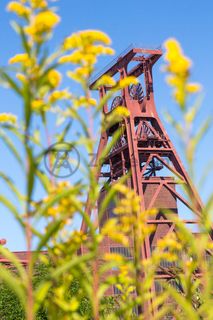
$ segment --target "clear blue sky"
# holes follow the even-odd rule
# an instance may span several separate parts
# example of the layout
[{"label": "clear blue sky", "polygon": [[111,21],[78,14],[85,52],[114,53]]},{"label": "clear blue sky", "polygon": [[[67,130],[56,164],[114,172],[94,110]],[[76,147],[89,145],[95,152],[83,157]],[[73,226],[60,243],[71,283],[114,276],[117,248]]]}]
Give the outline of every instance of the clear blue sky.
[{"label": "clear blue sky", "polygon": [[[95,0],[85,1],[78,1],[62,0],[57,3],[62,20],[60,26],[58,27],[51,45],[56,46],[63,37],[73,32],[83,29],[101,29],[110,35],[117,54],[123,50],[131,43],[137,43],[142,45],[154,47],[160,45],[169,37],[175,37],[180,41],[185,52],[193,61],[193,80],[198,81],[203,85],[205,97],[200,116],[201,120],[207,115],[213,114],[213,66],[212,61],[213,43],[212,39],[213,29],[213,4],[212,0],[201,1],[183,0],[175,1],[167,0],[161,1],[157,0],[149,1],[138,0],[132,1],[117,0],[99,1]],[[9,23],[13,17],[4,10],[8,1],[0,0],[0,65],[5,65],[9,57],[20,51],[18,40]],[[7,238],[8,246],[11,250],[20,250],[25,249],[24,240],[16,223],[10,214],[1,206],[0,211],[0,238]],[[162,118],[163,110],[174,108],[168,88],[165,83],[164,76],[160,71],[160,66],[163,62],[158,62],[154,71],[154,79],[155,99],[158,110]],[[213,128],[204,139],[196,158],[196,168],[199,175],[209,159],[211,159],[213,154],[212,140],[213,136]],[[0,112],[12,112],[21,115],[20,104],[16,97],[7,90],[0,89]],[[19,168],[15,166],[0,140],[1,155],[0,160],[0,170],[10,174],[14,179],[20,182],[22,178]],[[204,200],[212,191],[212,174],[205,186],[201,191],[201,195]],[[178,147],[176,138],[168,125],[164,122],[173,142]],[[0,180],[0,192],[10,196]],[[99,67],[103,67],[108,60],[100,60]]]}]

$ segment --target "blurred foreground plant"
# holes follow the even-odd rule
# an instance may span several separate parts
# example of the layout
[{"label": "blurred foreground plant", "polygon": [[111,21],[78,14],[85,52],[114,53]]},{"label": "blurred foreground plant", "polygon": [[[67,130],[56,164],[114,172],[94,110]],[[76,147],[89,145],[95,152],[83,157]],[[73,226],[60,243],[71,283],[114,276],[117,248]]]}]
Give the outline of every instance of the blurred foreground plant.
[{"label": "blurred foreground plant", "polygon": [[[0,265],[0,277],[17,296],[21,303],[27,320],[34,320],[40,308],[44,308],[49,319],[129,319],[133,318],[144,319],[145,315],[137,315],[132,312],[152,298],[156,312],[155,319],[161,319],[167,314],[171,314],[177,319],[187,316],[191,319],[210,319],[212,312],[211,300],[212,286],[212,269],[204,258],[207,248],[210,256],[212,248],[209,238],[211,223],[209,213],[212,206],[212,198],[204,209],[199,221],[202,233],[197,241],[179,220],[175,221],[177,228],[176,234],[166,237],[159,242],[158,247],[147,261],[141,261],[141,246],[147,236],[151,235],[154,229],[146,224],[146,218],[156,211],[140,212],[140,199],[125,184],[122,180],[110,187],[107,199],[101,208],[102,214],[111,200],[117,202],[114,211],[115,216],[107,222],[98,234],[96,224],[85,213],[85,199],[88,192],[90,196],[90,204],[93,209],[97,201],[100,187],[95,179],[98,168],[91,168],[84,154],[94,152],[93,148],[96,142],[94,126],[98,123],[100,111],[106,101],[97,102],[91,95],[89,89],[89,79],[94,71],[98,56],[105,54],[113,54],[108,36],[100,31],[88,30],[75,33],[67,37],[55,52],[48,54],[48,43],[60,18],[45,0],[22,0],[8,3],[8,10],[16,14],[17,18],[13,25],[21,40],[23,51],[9,59],[10,66],[0,70],[1,81],[17,94],[21,101],[24,119],[17,121],[15,115],[4,113],[0,115],[0,136],[12,153],[20,166],[25,178],[25,190],[20,190],[3,171],[0,175],[16,198],[13,202],[0,194],[0,200],[12,213],[22,228],[25,235],[28,253],[28,265],[25,270],[14,254],[0,246],[0,253],[12,263],[15,273]],[[174,96],[183,114],[187,131],[192,125],[198,107],[187,108],[187,98],[198,89],[197,85],[189,83],[190,62],[183,55],[179,45],[175,40],[169,40],[166,44],[166,69],[170,74],[169,81],[174,91]],[[42,170],[41,162],[51,142],[63,142],[67,140],[83,150],[81,167],[82,175],[77,182],[57,182],[53,177],[49,179]],[[152,296],[151,289],[154,284],[154,274],[162,259],[179,262],[178,268],[174,270],[174,279],[179,283],[180,293],[166,284],[162,296]],[[133,233],[133,260],[127,260],[120,254],[100,252],[100,247],[106,236],[128,248],[130,244],[129,239]],[[134,78],[130,77],[117,82],[108,75],[101,78],[97,85],[109,85],[113,88],[107,95],[108,100],[120,89],[138,81]],[[121,106],[113,111],[107,119],[101,118],[99,132],[128,116],[128,110]],[[37,286],[33,285],[38,261],[44,264],[48,270],[47,276]],[[186,149],[188,161],[193,164],[193,153],[206,127],[201,129],[198,138],[183,140],[191,143],[190,152]],[[88,228],[88,234],[71,229],[73,221],[80,216],[84,220]],[[106,301],[105,294],[108,288],[113,285],[119,290],[119,298],[114,300],[110,308],[110,299]],[[67,70],[67,75],[72,84],[78,85],[77,93],[64,86],[64,76],[60,70]],[[182,138],[182,126],[171,116],[168,117]],[[13,135],[19,141],[24,151],[24,158],[16,150]],[[70,137],[70,130],[73,118],[80,133]],[[89,314],[80,312],[83,301],[88,301],[90,307]],[[43,188],[43,197],[37,199],[36,192],[38,186]],[[59,127],[50,130],[52,116]],[[120,136],[118,131],[112,139],[111,147]],[[77,255],[83,244],[86,249],[84,255]],[[178,252],[184,252],[185,258],[180,260]],[[73,283],[78,283],[76,290],[72,291]],[[36,243],[35,252],[32,252],[32,243]],[[117,274],[111,274],[112,267],[117,270]],[[199,268],[199,278],[194,274]],[[40,253],[47,249],[48,255]],[[109,152],[109,145],[103,153]],[[50,155],[49,162],[55,161]],[[99,264],[97,260],[102,260],[104,264]],[[165,304],[169,299],[171,304]],[[118,193],[120,198],[116,200]]]}]

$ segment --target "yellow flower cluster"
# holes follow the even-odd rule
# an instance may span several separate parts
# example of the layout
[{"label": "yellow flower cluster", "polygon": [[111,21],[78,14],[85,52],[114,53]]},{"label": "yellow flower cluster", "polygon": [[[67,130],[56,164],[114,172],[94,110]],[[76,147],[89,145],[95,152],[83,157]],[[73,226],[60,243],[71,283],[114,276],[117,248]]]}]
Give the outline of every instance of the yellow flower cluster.
[{"label": "yellow flower cluster", "polygon": [[166,236],[158,241],[158,248],[163,249],[168,248],[172,251],[180,251],[182,250],[182,246],[180,242],[178,241],[177,236],[173,233],[168,233]]},{"label": "yellow flower cluster", "polygon": [[96,106],[97,105],[97,101],[95,99],[91,98],[86,98],[85,96],[81,96],[73,100],[73,107],[77,108],[82,107]]},{"label": "yellow flower cluster", "polygon": [[45,101],[41,99],[35,99],[37,100],[33,100],[31,106],[33,111],[38,113],[43,112],[45,112],[49,110],[50,108],[50,106],[49,105],[45,103]]},{"label": "yellow flower cluster", "polygon": [[82,82],[82,79],[85,79],[89,77],[90,75],[90,69],[86,67],[80,67],[78,68],[77,68],[73,71],[69,71],[67,72],[67,76],[73,80],[80,83]]},{"label": "yellow flower cluster", "polygon": [[9,64],[14,64],[18,63],[23,65],[24,67],[28,67],[32,66],[33,62],[32,60],[27,53],[23,53],[21,54],[17,54],[11,58],[10,57]]},{"label": "yellow flower cluster", "polygon": [[107,261],[118,263],[120,263],[124,261],[124,259],[122,255],[121,254],[113,253],[105,253],[104,256],[104,260]]},{"label": "yellow flower cluster", "polygon": [[126,186],[119,183],[117,183],[112,187],[118,194],[120,198],[114,210],[116,217],[111,219],[103,226],[102,230],[102,234],[109,237],[115,241],[124,245],[124,246],[128,246],[129,236],[132,236],[133,228],[139,230],[137,236],[142,242],[146,236],[150,234],[153,230],[153,226],[146,224],[146,218],[150,215],[156,214],[156,210],[141,212],[141,205],[139,196],[135,194],[135,192]]},{"label": "yellow flower cluster", "polygon": [[17,117],[14,115],[10,113],[1,113],[0,116],[0,123],[8,123],[13,124],[13,125],[17,123]]},{"label": "yellow flower cluster", "polygon": [[49,100],[49,103],[53,104],[58,101],[60,100],[69,99],[71,98],[71,94],[66,90],[55,90],[55,91],[51,93],[48,100]]},{"label": "yellow flower cluster", "polygon": [[168,39],[165,43],[166,52],[165,56],[165,60],[168,61],[167,71],[172,72],[170,73],[178,74],[183,76],[187,76],[190,70],[191,65],[191,61],[186,57],[184,56],[181,48],[179,43],[174,39]]},{"label": "yellow flower cluster", "polygon": [[72,244],[76,244],[77,245],[81,244],[87,240],[87,235],[80,230],[81,231],[76,230],[72,232],[70,236],[71,238]]},{"label": "yellow flower cluster", "polygon": [[57,72],[59,71],[52,69],[54,70],[51,70],[49,71],[47,76],[48,78],[48,80],[52,88],[55,88],[59,86],[61,82],[62,77],[60,72]]},{"label": "yellow flower cluster", "polygon": [[31,0],[31,4],[33,8],[38,9],[43,9],[47,7],[47,1],[43,0]]},{"label": "yellow flower cluster", "polygon": [[128,117],[130,114],[129,110],[125,107],[120,106],[116,107],[113,111],[113,116],[118,117],[119,117],[120,120],[120,117]]},{"label": "yellow flower cluster", "polygon": [[53,289],[53,298],[51,302],[52,308],[54,305],[54,304],[59,306],[61,311],[63,311],[66,315],[62,318],[64,319],[75,318],[75,315],[74,317],[70,316],[77,313],[75,311],[77,310],[79,306],[79,302],[77,298],[76,297],[72,297],[68,299],[66,298],[68,289],[67,288],[65,285],[60,285],[62,286]]},{"label": "yellow flower cluster", "polygon": [[122,299],[125,300],[134,292],[135,288],[134,282],[130,266],[129,264],[124,264],[119,267],[119,270],[117,278],[117,282],[116,286],[122,293]]},{"label": "yellow flower cluster", "polygon": [[[183,251],[183,247],[181,243],[178,239],[176,234],[174,233],[169,233],[163,238],[158,240],[157,245],[157,249],[158,250],[154,251],[152,258],[153,263],[156,265],[161,261],[159,260],[166,260],[171,262],[178,261],[179,259],[179,253]],[[155,264],[154,262],[155,260]]]},{"label": "yellow flower cluster", "polygon": [[55,196],[62,192],[67,190],[68,192],[70,189],[70,195],[67,195],[63,197],[58,201],[56,205],[49,207],[46,212],[47,216],[54,217],[62,215],[66,216],[71,215],[74,213],[75,209],[73,206],[74,201],[72,192],[72,188],[69,183],[70,182],[60,182],[55,186],[51,188],[49,196],[44,200],[45,204],[52,200]]},{"label": "yellow flower cluster", "polygon": [[33,16],[31,20],[29,26],[25,27],[25,31],[28,35],[32,37],[33,40],[37,42],[41,42],[43,40],[43,36],[46,34],[50,33],[54,27],[58,24],[60,20],[59,16],[55,13],[49,10],[39,12],[36,16]]},{"label": "yellow flower cluster", "polygon": [[199,84],[195,83],[188,83],[188,81],[190,74],[191,62],[188,58],[184,56],[180,44],[174,39],[168,39],[165,43],[166,54],[165,55],[166,66],[165,70],[169,73],[167,80],[168,84],[174,88],[173,95],[178,104],[184,109],[186,99],[188,94],[193,93],[197,93],[201,88]]},{"label": "yellow flower cluster", "polygon": [[109,37],[104,33],[100,31],[96,30],[85,30],[77,33],[75,33],[65,39],[64,44],[64,49],[67,50],[77,49],[78,48],[83,47],[94,44],[94,43],[99,42],[100,42],[106,45],[110,45],[111,43],[111,41]]},{"label": "yellow flower cluster", "polygon": [[97,56],[106,54],[109,55],[113,54],[115,52],[107,45],[110,45],[111,41],[109,37],[104,33],[100,31],[92,30],[86,30],[76,33],[75,33],[65,39],[63,46],[63,51],[72,51],[68,55],[64,55],[59,59],[59,63],[70,63],[80,65],[75,71],[69,74],[69,76],[80,82],[82,82],[90,76],[93,70],[95,64],[97,60]]},{"label": "yellow flower cluster", "polygon": [[138,79],[133,76],[128,76],[130,77],[125,77],[125,78],[120,80],[118,83],[118,87],[119,89],[123,89],[127,87],[132,84],[138,84]]},{"label": "yellow flower cluster", "polygon": [[196,93],[201,90],[201,85],[197,83],[190,83],[186,84],[186,91],[189,93]]},{"label": "yellow flower cluster", "polygon": [[[129,241],[128,236],[125,235],[123,231],[123,229],[122,231],[119,224],[118,226],[118,219],[114,218],[111,218],[105,223],[101,230],[101,234],[108,237],[117,243],[119,243],[123,245],[123,246],[127,246],[129,245]],[[128,231],[129,229],[129,222],[131,221],[128,221]]]},{"label": "yellow flower cluster", "polygon": [[16,78],[22,82],[22,83],[26,83],[26,79],[27,80],[25,75],[21,73],[17,73],[16,76]]},{"label": "yellow flower cluster", "polygon": [[30,9],[22,4],[22,3],[16,1],[12,1],[8,4],[7,9],[7,10],[16,14],[20,17],[28,17],[30,14]]},{"label": "yellow flower cluster", "polygon": [[34,0],[26,1],[23,0],[19,1],[12,1],[7,5],[7,10],[16,14],[20,17],[25,19],[27,21],[27,25],[24,28],[24,30],[33,41],[37,42],[41,42],[45,40],[44,36],[52,32],[53,28],[59,23],[60,17],[54,12],[48,8],[48,4],[46,0]]},{"label": "yellow flower cluster", "polygon": [[116,82],[113,77],[112,77],[108,75],[104,75],[96,82],[95,87],[96,88],[98,88],[102,86],[114,87],[116,84]]},{"label": "yellow flower cluster", "polygon": [[136,195],[134,191],[129,189],[125,185],[117,184],[116,184],[114,189],[119,192],[119,193],[124,195],[124,197],[122,197],[119,203],[119,206],[115,208],[114,212],[117,214],[128,214],[134,212],[139,212],[140,210],[140,198]]}]

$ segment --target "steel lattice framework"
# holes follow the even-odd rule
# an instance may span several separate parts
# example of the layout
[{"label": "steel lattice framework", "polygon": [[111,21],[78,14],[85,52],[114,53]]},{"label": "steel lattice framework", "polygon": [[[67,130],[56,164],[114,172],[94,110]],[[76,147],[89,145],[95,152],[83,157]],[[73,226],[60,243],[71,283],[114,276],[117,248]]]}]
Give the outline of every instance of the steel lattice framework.
[{"label": "steel lattice framework", "polygon": [[[149,218],[146,223],[156,225],[156,229],[153,235],[145,240],[141,248],[141,255],[142,259],[146,259],[151,255],[152,249],[156,246],[157,240],[166,234],[175,230],[175,224],[165,216],[162,209],[168,209],[175,214],[178,214],[178,208],[177,203],[180,202],[186,208],[196,214],[195,217],[201,216],[202,206],[200,198],[192,184],[186,171],[157,113],[155,105],[153,90],[153,81],[152,70],[153,66],[162,55],[161,49],[157,49],[151,50],[138,47],[131,47],[108,66],[95,78],[91,80],[90,89],[93,90],[97,81],[105,74],[115,77],[116,80],[123,79],[128,76],[136,76],[141,82],[137,85],[132,85],[120,91],[110,104],[106,103],[103,107],[103,113],[106,118],[111,113],[113,109],[120,105],[124,105],[129,111],[130,115],[121,122],[102,132],[97,152],[96,165],[101,158],[103,151],[117,129],[122,127],[122,135],[118,141],[104,160],[96,179],[106,179],[109,184],[131,171],[131,177],[128,181],[129,186],[141,197],[141,211],[152,208],[159,208],[158,214]],[[173,277],[172,272],[168,273],[168,268],[161,267],[156,275],[156,279],[170,279]],[[191,201],[178,192],[178,184],[186,185]],[[113,242],[106,238],[104,251],[110,251],[117,246]],[[99,90],[100,99],[103,99],[111,87],[101,86]],[[108,209],[99,223],[100,228],[106,219],[110,219],[112,207]],[[92,214],[90,205],[89,196],[85,210],[89,216]],[[107,191],[102,188],[100,192],[100,203],[105,196]],[[183,220],[187,224],[196,224],[197,220]],[[86,225],[83,220],[81,229],[86,233]],[[185,212],[184,216],[188,216]],[[149,306],[145,306],[144,313],[145,309]],[[82,248],[82,255],[84,251]]]}]

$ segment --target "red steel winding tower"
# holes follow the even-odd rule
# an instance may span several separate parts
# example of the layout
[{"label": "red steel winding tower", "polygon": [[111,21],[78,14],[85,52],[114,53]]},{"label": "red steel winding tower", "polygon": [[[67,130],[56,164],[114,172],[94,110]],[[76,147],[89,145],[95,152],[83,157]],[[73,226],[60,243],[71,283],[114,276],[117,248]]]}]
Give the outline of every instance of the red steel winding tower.
[{"label": "red steel winding tower", "polygon": [[[167,134],[157,113],[154,100],[152,68],[161,56],[163,52],[159,49],[146,49],[131,46],[99,74],[96,78],[91,81],[90,89],[93,90],[97,81],[105,74],[115,77],[116,80],[122,79],[128,76],[134,76],[139,79],[139,83],[121,90],[110,103],[106,103],[103,108],[103,112],[106,116],[115,108],[121,105],[126,106],[130,113],[129,117],[102,133],[100,139],[96,159],[96,164],[102,156],[103,150],[116,130],[122,126],[123,130],[123,134],[105,159],[98,175],[98,179],[107,179],[109,184],[131,171],[131,177],[128,181],[129,187],[134,189],[136,193],[140,196],[142,210],[153,208],[159,208],[158,215],[149,218],[146,224],[154,224],[157,228],[150,238],[146,240],[142,247],[141,253],[143,259],[148,258],[158,239],[164,236],[169,232],[174,231],[175,226],[172,220],[168,220],[163,213],[163,209],[168,209],[175,214],[178,214],[178,208],[188,208],[187,212],[190,210],[199,215],[201,211],[202,205],[201,201],[189,178],[187,173],[172,143]],[[102,249],[106,252],[119,252],[124,254],[128,258],[132,257],[129,252],[117,244],[106,238]],[[178,183],[187,186],[190,195],[194,202],[193,207],[189,200],[184,197],[182,193],[178,191]],[[156,285],[154,290],[158,290],[158,285],[157,281],[160,279],[170,279],[171,277],[162,267],[156,275]],[[99,223],[100,229],[105,220],[113,216],[113,203],[107,209]],[[103,86],[98,89],[101,100],[111,88]],[[99,202],[97,208],[105,196],[107,192],[103,187],[100,192]],[[88,198],[86,209],[87,213],[91,215],[91,211]],[[184,220],[186,224],[195,224],[197,220]],[[86,231],[86,226],[83,221],[81,230]],[[111,294],[116,293],[112,288]],[[178,207],[178,203],[183,204]],[[184,214],[186,218],[187,213]]]}]

